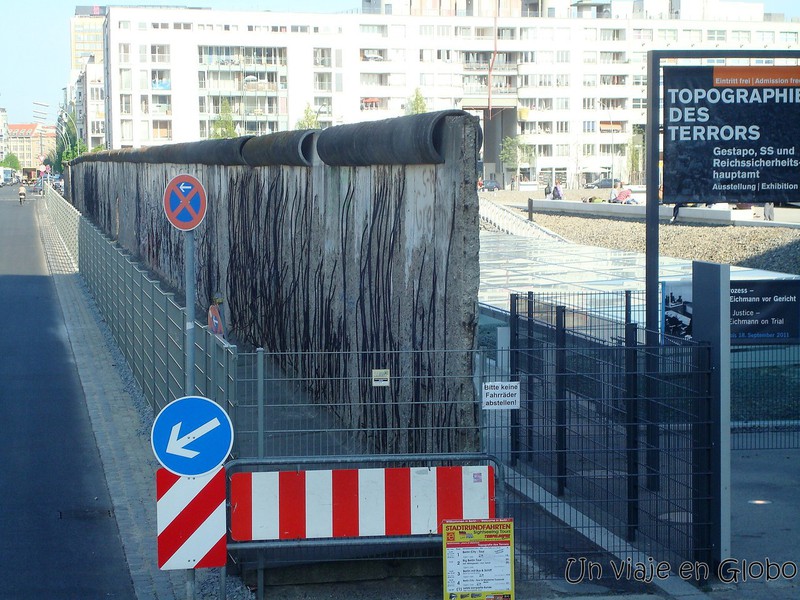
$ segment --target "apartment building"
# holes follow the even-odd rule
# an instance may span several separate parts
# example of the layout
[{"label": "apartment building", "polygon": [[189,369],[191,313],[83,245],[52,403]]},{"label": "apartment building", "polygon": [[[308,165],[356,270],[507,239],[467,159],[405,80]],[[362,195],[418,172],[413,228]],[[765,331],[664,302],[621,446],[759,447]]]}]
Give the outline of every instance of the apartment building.
[{"label": "apartment building", "polygon": [[107,10],[105,6],[75,6],[74,16],[70,20],[70,53],[72,66],[69,85],[66,91],[62,118],[64,123],[75,129],[77,137],[89,149],[105,146],[105,87],[104,72],[101,65],[104,54],[104,23]]},{"label": "apartment building", "polygon": [[43,164],[43,158],[48,156],[55,150],[56,142],[56,129],[52,126],[39,123],[30,123],[26,124],[8,124],[7,152],[15,154],[19,160],[22,169],[28,169],[37,168]]},{"label": "apartment building", "polygon": [[419,0],[401,4],[380,0],[362,0],[362,12],[338,14],[239,12],[180,8],[108,7],[104,26],[105,136],[108,148],[138,147],[208,138],[220,113],[229,108],[239,134],[262,134],[293,129],[310,106],[322,127],[403,115],[417,89],[425,99],[427,110],[462,108],[480,116],[484,130],[484,174],[508,182],[513,174],[498,161],[504,137],[518,138],[526,158],[519,166],[521,177],[549,181],[559,177],[572,187],[604,174],[636,182],[643,166],[643,135],[646,118],[646,51],[653,49],[721,48],[730,49],[799,49],[800,24],[783,21],[782,15],[765,15],[761,4],[715,0],[623,0],[599,1],[549,0]]}]

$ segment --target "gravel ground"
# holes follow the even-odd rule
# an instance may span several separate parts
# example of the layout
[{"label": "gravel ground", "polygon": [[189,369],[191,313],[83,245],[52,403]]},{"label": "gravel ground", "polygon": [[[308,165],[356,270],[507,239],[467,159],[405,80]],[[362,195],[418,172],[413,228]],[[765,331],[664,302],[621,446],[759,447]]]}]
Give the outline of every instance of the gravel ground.
[{"label": "gravel ground", "polygon": [[[698,260],[800,275],[800,229],[773,227],[767,228],[683,223],[679,221],[673,225],[663,224],[659,229],[659,251],[662,256],[691,260]],[[645,253],[645,221],[535,213],[534,218],[536,223],[574,243],[641,253]]]}]

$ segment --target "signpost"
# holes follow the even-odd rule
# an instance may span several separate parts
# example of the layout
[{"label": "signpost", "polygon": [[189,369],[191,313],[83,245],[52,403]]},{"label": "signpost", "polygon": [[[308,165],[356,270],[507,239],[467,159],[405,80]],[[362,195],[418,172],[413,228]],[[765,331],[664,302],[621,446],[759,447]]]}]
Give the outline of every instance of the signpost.
[{"label": "signpost", "polygon": [[226,567],[226,527],[225,506],[226,498],[225,471],[222,465],[230,453],[233,445],[233,427],[229,416],[218,404],[207,398],[196,396],[187,396],[175,400],[163,408],[155,418],[151,433],[151,445],[156,458],[163,467],[156,473],[158,535],[158,562],[161,569],[187,569],[187,599],[195,599],[194,568]]},{"label": "signpost", "polygon": [[[203,185],[193,176],[186,174],[180,174],[171,179],[164,192],[163,203],[165,214],[169,222],[177,229],[184,232],[185,280],[186,311],[185,334],[185,392],[188,398],[194,393],[194,364],[195,281],[195,269],[194,258],[195,252],[194,229],[200,225],[205,217],[207,206],[206,194]],[[165,459],[170,463],[175,462],[180,453],[176,455],[174,451],[181,447],[181,439],[186,442],[183,446],[184,450],[197,438],[201,438],[217,429],[212,420],[183,436],[196,435],[195,439],[177,438],[170,447],[174,452],[163,449]],[[211,453],[195,449],[191,449],[184,452],[183,459],[188,460],[195,470],[204,468],[210,457],[193,463],[192,458],[201,455],[205,457]],[[194,570],[189,570],[187,576],[187,597],[191,600],[195,597]],[[213,435],[201,444],[201,448],[211,439],[217,436]],[[163,441],[160,437],[158,444],[160,448]],[[153,447],[156,452],[156,443],[154,438]],[[179,435],[181,427],[176,424]],[[230,452],[230,447],[221,460]],[[193,456],[187,456],[193,452],[198,452]],[[178,468],[183,468],[179,460]],[[214,468],[202,472],[207,473]]]}]

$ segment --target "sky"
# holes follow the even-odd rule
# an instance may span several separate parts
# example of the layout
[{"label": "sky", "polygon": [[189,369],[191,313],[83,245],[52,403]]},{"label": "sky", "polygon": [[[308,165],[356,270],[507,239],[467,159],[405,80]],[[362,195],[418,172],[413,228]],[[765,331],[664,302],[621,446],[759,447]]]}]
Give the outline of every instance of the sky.
[{"label": "sky", "polygon": [[[0,63],[0,106],[6,109],[9,123],[34,123],[34,111],[48,114],[47,122],[55,123],[59,105],[63,102],[63,89],[68,85],[70,64],[69,53],[69,20],[74,14],[74,5],[91,6],[93,2],[68,2],[64,0],[9,1],[3,3],[3,9],[0,13],[0,56],[4,57]],[[97,3],[101,5],[136,6],[178,5],[230,10],[255,10],[323,12],[339,12],[361,8],[361,0],[111,0]],[[795,0],[763,0],[766,12],[784,13],[787,17],[800,16],[800,3]]]}]

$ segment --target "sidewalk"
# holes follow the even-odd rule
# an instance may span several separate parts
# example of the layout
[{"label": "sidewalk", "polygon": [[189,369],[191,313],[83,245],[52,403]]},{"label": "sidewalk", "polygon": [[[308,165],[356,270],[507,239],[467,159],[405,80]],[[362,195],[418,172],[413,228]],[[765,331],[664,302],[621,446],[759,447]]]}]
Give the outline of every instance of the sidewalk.
[{"label": "sidewalk", "polygon": [[[565,193],[565,199],[560,201],[545,200],[540,192],[500,190],[496,192],[486,192],[478,194],[481,199],[487,199],[497,204],[527,212],[529,197],[535,201],[535,210],[545,210],[562,211],[569,214],[575,213],[616,218],[621,216],[644,219],[645,206],[602,203],[583,203],[581,198],[590,194],[586,192],[603,192],[607,190],[567,189]],[[775,207],[775,221],[770,222],[763,220],[763,207],[755,206],[749,209],[726,210],[700,207],[695,208],[687,207],[681,209],[679,219],[684,222],[693,222],[693,213],[699,222],[733,224],[737,226],[768,227],[778,227],[783,226],[800,227],[800,208]],[[659,210],[662,220],[668,220],[672,213],[672,205],[662,205]]]},{"label": "sidewalk", "polygon": [[[150,429],[153,412],[137,392],[136,385],[126,371],[125,362],[100,316],[49,216],[42,200],[35,201],[40,234],[49,268],[56,286],[70,342],[87,401],[87,407],[91,420],[136,594],[139,600],[186,600],[186,571],[162,571],[157,568],[155,474],[158,466],[150,446]],[[218,598],[218,569],[197,571],[196,587],[198,600]],[[253,598],[249,594],[243,595],[239,580],[228,578],[229,598]]]}]

